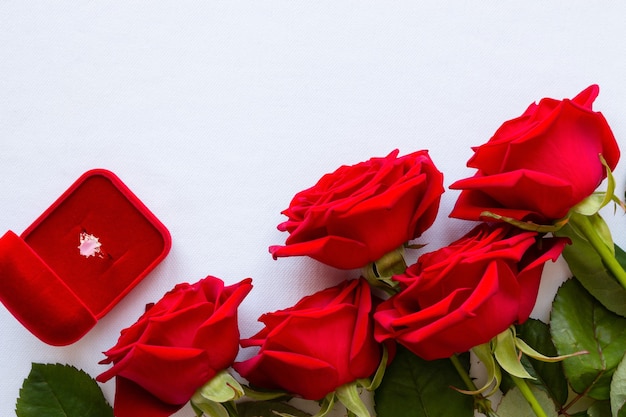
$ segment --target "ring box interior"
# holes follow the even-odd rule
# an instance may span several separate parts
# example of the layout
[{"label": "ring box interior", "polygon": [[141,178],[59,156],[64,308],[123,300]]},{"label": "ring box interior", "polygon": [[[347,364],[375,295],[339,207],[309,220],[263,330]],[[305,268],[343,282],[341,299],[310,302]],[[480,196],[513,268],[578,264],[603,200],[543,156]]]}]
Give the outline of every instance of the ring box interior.
[{"label": "ring box interior", "polygon": [[[171,240],[168,230],[128,188],[114,173],[97,168],[84,174],[30,226],[19,236],[10,230],[0,238],[0,299],[5,306],[24,326],[45,343],[58,346],[70,344],[80,339],[136,285],[165,258],[171,246]],[[90,257],[80,252],[81,236],[95,236],[100,246]]]}]

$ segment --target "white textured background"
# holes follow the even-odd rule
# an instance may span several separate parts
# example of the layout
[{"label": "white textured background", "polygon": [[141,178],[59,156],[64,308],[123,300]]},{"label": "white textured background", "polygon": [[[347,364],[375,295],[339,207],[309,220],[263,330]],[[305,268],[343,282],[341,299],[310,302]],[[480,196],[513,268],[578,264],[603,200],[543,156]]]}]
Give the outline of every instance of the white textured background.
[{"label": "white textured background", "polygon": [[[334,270],[306,259],[271,260],[266,247],[283,242],[286,236],[275,229],[293,194],[313,184],[322,174],[399,148],[402,154],[426,148],[445,177],[445,186],[474,172],[464,167],[473,146],[485,142],[503,121],[520,115],[528,104],[545,96],[570,98],[593,82],[602,88],[595,107],[606,115],[620,144],[626,144],[626,48],[625,3],[574,1],[479,2],[401,1],[300,1],[58,2],[0,0],[0,234],[9,229],[19,234],[83,172],[99,166],[114,171],[170,229],[174,243],[169,257],[79,342],[67,347],[48,347],[22,328],[4,308],[0,306],[0,415],[13,416],[15,399],[32,362],[71,363],[95,376],[107,368],[97,364],[105,350],[115,344],[120,330],[135,322],[145,303],[155,301],[179,281],[193,282],[211,273],[231,284],[251,275],[256,286],[241,308],[241,335],[250,337],[259,327],[255,319],[263,312],[288,307],[305,295],[356,274]],[[421,240],[434,249],[460,237],[472,224],[446,218],[458,194],[449,190],[443,197],[439,219]],[[568,275],[562,263],[548,268],[539,315],[546,311],[556,285]],[[626,244],[624,215],[606,214],[618,244]],[[626,162],[617,168],[618,194],[623,196]],[[113,381],[102,386],[108,399],[113,400]],[[176,416],[192,416],[188,407]]]}]

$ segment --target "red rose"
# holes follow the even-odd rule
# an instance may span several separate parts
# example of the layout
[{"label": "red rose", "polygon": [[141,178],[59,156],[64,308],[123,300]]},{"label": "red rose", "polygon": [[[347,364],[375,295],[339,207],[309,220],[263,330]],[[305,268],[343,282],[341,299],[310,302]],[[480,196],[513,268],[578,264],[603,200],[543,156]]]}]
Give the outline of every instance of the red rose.
[{"label": "red rose", "polygon": [[506,225],[491,227],[482,223],[461,239],[444,248],[423,255],[402,275],[393,277],[400,283],[402,291],[381,304],[375,313],[377,341],[394,339],[422,358],[429,360],[449,357],[453,354],[464,352],[477,345],[487,342],[514,323],[522,323],[527,319],[535,304],[544,263],[559,256],[568,239],[558,238],[544,239],[537,245],[538,234],[534,232],[524,232]]},{"label": "red rose", "polygon": [[618,145],[602,113],[592,111],[592,104],[599,92],[598,85],[592,85],[571,100],[565,99],[561,101],[545,98],[537,104],[531,104],[522,116],[504,123],[487,143],[474,149],[475,153],[468,163],[469,167],[477,168],[478,172],[472,177],[455,182],[450,188],[463,190],[450,216],[470,220],[478,220],[485,211],[519,220],[527,220],[545,224],[564,217],[572,207],[592,194],[606,176],[605,169],[601,163],[598,155],[602,154],[611,169],[615,168],[620,155]]},{"label": "red rose", "polygon": [[316,185],[295,195],[288,208],[282,212],[290,219],[278,226],[279,230],[291,233],[284,246],[271,246],[270,251],[274,258],[280,257],[306,255],[335,268],[350,269],[363,267],[420,235],[434,223],[443,189],[443,176],[436,168],[426,151],[420,151],[399,158],[397,149],[384,158],[376,158],[351,166],[342,166],[334,172],[323,176]]},{"label": "red rose", "polygon": [[114,363],[113,367],[98,376],[97,381],[104,382],[116,376],[116,391],[114,409],[116,417],[146,416],[159,417],[172,415],[189,400],[197,389],[212,379],[216,374],[232,365],[239,348],[239,336],[237,310],[239,305],[252,288],[251,279],[246,279],[237,284],[226,287],[220,279],[210,276],[194,284],[179,284],[154,305],[132,326],[122,331],[117,344],[104,354],[108,357],[100,363]]},{"label": "red rose", "polygon": [[262,347],[257,355],[243,362],[235,363],[234,368],[253,385],[270,389],[281,389],[310,400],[320,400],[340,386],[372,375],[381,361],[381,347],[373,338],[372,298],[369,287],[364,279],[347,281],[304,298],[293,307],[272,313],[265,314],[258,319],[266,325],[257,335],[241,342],[243,347],[256,346]]}]

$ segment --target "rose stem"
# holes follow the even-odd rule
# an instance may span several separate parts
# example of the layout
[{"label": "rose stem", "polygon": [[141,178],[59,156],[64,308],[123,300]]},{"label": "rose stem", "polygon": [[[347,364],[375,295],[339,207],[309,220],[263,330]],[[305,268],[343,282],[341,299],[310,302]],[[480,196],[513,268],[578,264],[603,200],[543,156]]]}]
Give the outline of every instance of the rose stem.
[{"label": "rose stem", "polygon": [[465,383],[468,390],[473,391],[477,391],[477,388],[473,381],[469,376],[461,363],[456,355],[452,355],[450,359],[456,370]]},{"label": "rose stem", "polygon": [[600,256],[604,264],[625,289],[626,287],[626,273],[615,257],[607,246],[597,233],[590,221],[586,216],[572,216],[571,220],[578,228]]},{"label": "rose stem", "polygon": [[[468,374],[456,355],[452,355],[450,359],[456,370],[466,385],[467,389],[471,391],[477,391],[478,389]],[[491,402],[480,394],[476,394],[474,397],[476,405],[476,409],[480,412],[488,416],[495,417],[499,416],[492,410],[491,406]]]},{"label": "rose stem", "polygon": [[532,392],[528,384],[524,379],[517,377],[513,375],[510,375],[513,380],[515,384],[518,388],[531,407],[533,411],[537,417],[547,417],[547,415],[541,406]]}]

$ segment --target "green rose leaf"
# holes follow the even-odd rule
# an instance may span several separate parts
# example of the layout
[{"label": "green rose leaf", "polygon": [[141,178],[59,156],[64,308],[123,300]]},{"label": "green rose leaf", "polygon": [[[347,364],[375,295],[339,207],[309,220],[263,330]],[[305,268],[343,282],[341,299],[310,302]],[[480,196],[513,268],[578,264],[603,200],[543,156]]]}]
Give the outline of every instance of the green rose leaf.
[{"label": "green rose leaf", "polygon": [[[566,403],[568,395],[568,384],[564,374],[562,363],[558,362],[546,362],[523,356],[522,361],[523,365],[528,365],[529,373],[536,378],[539,383],[545,386],[549,394],[558,404],[563,405]],[[518,337],[525,341],[529,345],[536,350],[547,356],[557,356],[558,352],[551,338],[549,326],[541,321],[533,319],[529,319],[522,325],[518,327]]]},{"label": "green rose leaf", "polygon": [[[601,302],[607,309],[626,318],[626,291],[605,267],[600,257],[589,242],[582,236],[572,224],[567,224],[556,233],[557,236],[563,236],[571,238],[572,244],[565,247],[562,254],[575,278],[582,283],[585,289]],[[622,266],[626,268],[626,253],[619,247],[615,245],[615,257]]]},{"label": "green rose leaf", "polygon": [[622,417],[626,416],[626,357],[624,355],[613,376],[610,387],[610,401],[612,413],[612,417]]},{"label": "green rose leaf", "polygon": [[113,417],[113,410],[106,400],[97,382],[86,373],[71,366],[59,364],[40,364],[34,363],[30,373],[23,383],[16,406],[16,413],[18,417],[39,417],[43,416],[50,417]]},{"label": "green rose leaf", "polygon": [[237,409],[239,417],[275,416],[280,415],[288,415],[296,417],[311,417],[311,415],[288,404],[280,401],[246,401],[237,404]]},{"label": "green rose leaf", "polygon": [[589,353],[565,359],[563,363],[565,373],[573,390],[578,393],[588,392],[589,397],[600,400],[609,400],[609,389],[612,375],[624,355],[626,348],[626,319],[611,312],[605,308],[585,290],[579,282],[573,279],[565,282],[558,291],[553,306],[551,321],[551,333],[556,347],[559,354],[569,354],[585,350]]},{"label": "green rose leaf", "polygon": [[588,408],[587,413],[588,417],[610,417],[611,413],[609,401],[597,401]]},{"label": "green rose leaf", "polygon": [[[450,387],[465,388],[464,384],[450,360],[446,359],[430,361],[425,361],[404,348],[399,346],[395,357],[387,369],[385,376],[380,386],[375,393],[376,413],[380,416],[407,417],[427,417],[440,416],[473,417],[473,397],[456,391]],[[469,367],[468,355],[462,355],[460,358],[467,370]]]},{"label": "green rose leaf", "polygon": [[568,415],[571,417],[610,417],[611,415],[610,410],[610,406],[608,401],[596,401],[586,410],[581,411]]},{"label": "green rose leaf", "polygon": [[[497,410],[498,415],[509,417],[536,417],[536,415],[531,407],[518,388],[517,387],[508,391],[500,403]],[[545,412],[547,417],[557,417],[558,415],[554,403],[545,392],[531,385],[531,388],[533,394]]]}]

